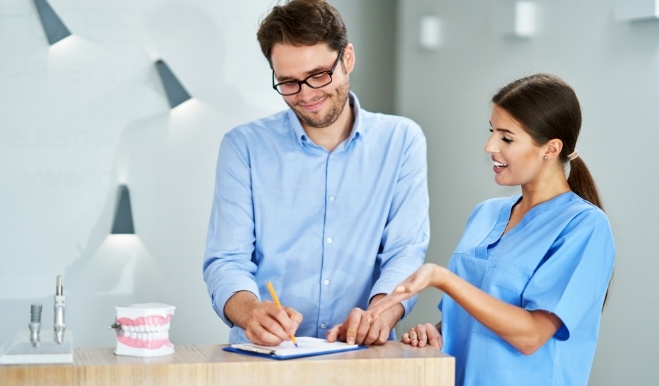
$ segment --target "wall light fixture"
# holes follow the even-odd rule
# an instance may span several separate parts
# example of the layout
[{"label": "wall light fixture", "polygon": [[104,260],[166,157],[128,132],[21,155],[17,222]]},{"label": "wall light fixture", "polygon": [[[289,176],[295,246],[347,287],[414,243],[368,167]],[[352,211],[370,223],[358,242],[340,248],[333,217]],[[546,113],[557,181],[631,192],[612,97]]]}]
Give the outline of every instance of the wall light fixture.
[{"label": "wall light fixture", "polygon": [[113,224],[111,234],[135,234],[135,230],[133,220],[130,197],[129,191],[127,185],[120,185],[119,187],[117,203],[115,215]]},{"label": "wall light fixture", "polygon": [[49,44],[52,45],[71,35],[71,33],[46,0],[34,0],[38,12],[42,23],[43,28],[46,34]]},{"label": "wall light fixture", "polygon": [[158,59],[155,63],[167,96],[171,109],[190,99],[190,95],[182,85],[167,65],[162,59]]}]

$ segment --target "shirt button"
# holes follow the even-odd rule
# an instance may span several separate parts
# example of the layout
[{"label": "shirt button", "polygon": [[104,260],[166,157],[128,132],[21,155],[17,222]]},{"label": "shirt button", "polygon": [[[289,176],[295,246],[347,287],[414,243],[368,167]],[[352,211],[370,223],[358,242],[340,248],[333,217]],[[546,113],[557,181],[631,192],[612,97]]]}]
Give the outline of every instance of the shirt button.
[{"label": "shirt button", "polygon": [[323,281],[324,286],[325,285],[329,285],[330,281],[326,279]]},{"label": "shirt button", "polygon": [[333,200],[334,202],[334,196],[329,195],[331,196],[328,197],[328,201],[332,202]]},{"label": "shirt button", "polygon": [[325,329],[326,327],[327,326],[323,323],[321,323],[320,326],[320,328]]},{"label": "shirt button", "polygon": [[329,237],[326,239],[327,243],[332,243],[333,241],[334,240],[330,237]]}]

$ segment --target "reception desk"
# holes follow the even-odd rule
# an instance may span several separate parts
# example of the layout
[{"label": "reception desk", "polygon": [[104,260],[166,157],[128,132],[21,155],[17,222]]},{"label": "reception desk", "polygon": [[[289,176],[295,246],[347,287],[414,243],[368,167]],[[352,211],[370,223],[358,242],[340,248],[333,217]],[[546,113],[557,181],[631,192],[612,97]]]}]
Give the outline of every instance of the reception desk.
[{"label": "reception desk", "polygon": [[222,345],[176,345],[174,355],[154,358],[139,358],[114,355],[113,348],[75,348],[73,364],[41,365],[0,365],[0,384],[4,386],[59,385],[73,386],[122,385],[174,385],[178,386],[227,385],[237,386],[322,385],[376,385],[380,386],[419,385],[454,386],[454,359],[433,348],[414,348],[391,340],[382,346],[374,346],[361,350],[281,361],[238,354],[224,351]]}]

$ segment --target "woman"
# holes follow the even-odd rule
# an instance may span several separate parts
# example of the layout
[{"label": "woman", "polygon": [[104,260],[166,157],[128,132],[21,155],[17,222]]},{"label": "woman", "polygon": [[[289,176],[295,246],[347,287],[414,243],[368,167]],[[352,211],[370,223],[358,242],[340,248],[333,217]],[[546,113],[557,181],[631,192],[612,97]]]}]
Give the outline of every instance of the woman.
[{"label": "woman", "polygon": [[[538,74],[517,80],[501,89],[492,99],[491,133],[484,150],[491,155],[497,185],[521,185],[521,194],[513,197],[491,199],[477,205],[468,220],[466,228],[447,268],[431,264],[424,265],[369,311],[372,317],[426,288],[436,287],[446,294],[439,305],[443,320],[436,325],[419,325],[402,336],[403,342],[415,346],[429,345],[440,348],[456,358],[456,385],[587,385],[598,336],[601,312],[612,273],[615,250],[612,233],[593,180],[575,147],[581,124],[581,114],[578,100],[572,88],[557,76]],[[565,168],[570,168],[567,179]]]}]

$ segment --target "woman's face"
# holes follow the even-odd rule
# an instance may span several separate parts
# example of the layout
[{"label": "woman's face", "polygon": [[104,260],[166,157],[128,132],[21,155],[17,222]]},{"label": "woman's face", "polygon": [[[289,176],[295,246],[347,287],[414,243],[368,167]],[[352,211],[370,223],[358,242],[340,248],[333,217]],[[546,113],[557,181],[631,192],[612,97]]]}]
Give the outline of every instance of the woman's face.
[{"label": "woman's face", "polygon": [[496,105],[493,105],[490,121],[492,133],[486,143],[484,150],[490,154],[494,164],[493,168],[496,183],[503,186],[528,185],[536,182],[540,174],[544,161],[545,147],[537,145],[532,138],[514,118],[505,110]]}]

